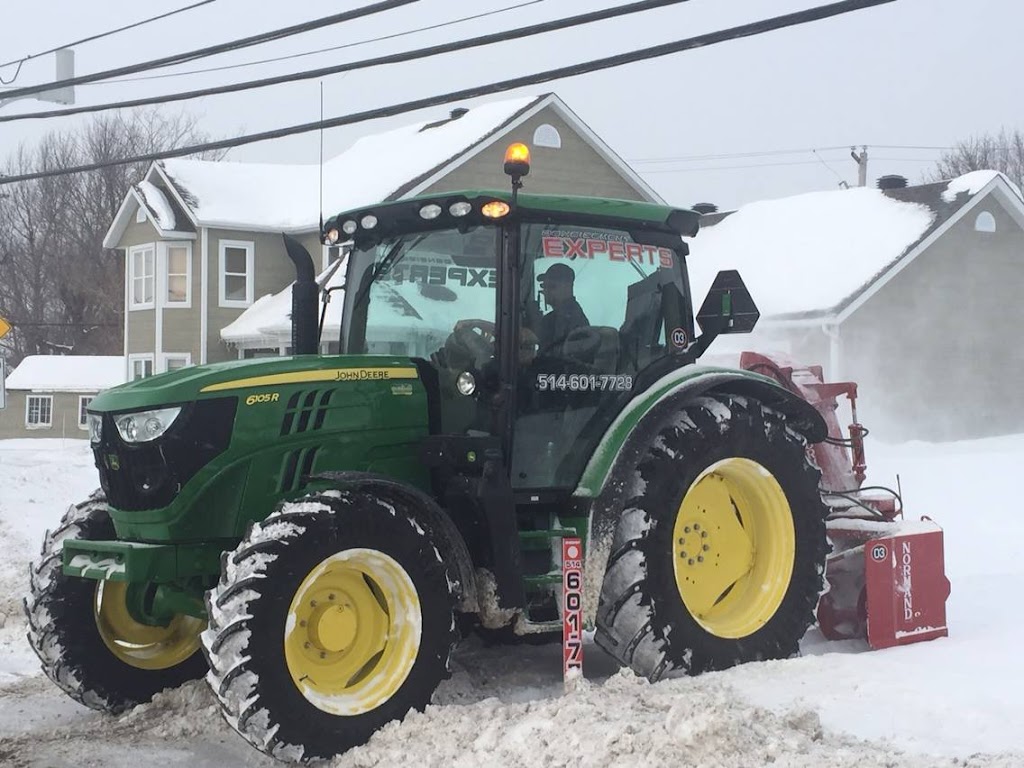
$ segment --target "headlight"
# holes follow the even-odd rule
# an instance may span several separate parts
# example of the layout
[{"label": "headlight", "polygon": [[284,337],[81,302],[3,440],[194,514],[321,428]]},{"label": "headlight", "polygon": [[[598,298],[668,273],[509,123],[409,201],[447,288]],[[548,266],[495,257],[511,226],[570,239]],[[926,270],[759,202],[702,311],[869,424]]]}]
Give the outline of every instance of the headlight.
[{"label": "headlight", "polygon": [[115,417],[115,423],[122,439],[128,443],[140,443],[152,441],[165,433],[181,411],[181,407],[176,407],[123,414]]},{"label": "headlight", "polygon": [[89,413],[87,415],[87,422],[90,442],[95,444],[100,442],[102,437],[102,415]]}]

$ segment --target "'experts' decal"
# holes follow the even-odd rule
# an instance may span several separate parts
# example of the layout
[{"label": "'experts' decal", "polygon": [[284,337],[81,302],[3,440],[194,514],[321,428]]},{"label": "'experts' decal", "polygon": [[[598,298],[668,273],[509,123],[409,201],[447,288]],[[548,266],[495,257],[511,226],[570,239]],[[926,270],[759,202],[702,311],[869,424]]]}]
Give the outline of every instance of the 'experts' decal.
[{"label": "'experts' decal", "polygon": [[213,392],[252,387],[315,382],[351,382],[405,379],[418,379],[416,367],[362,367],[360,368],[326,369],[274,374],[241,379],[209,385],[203,388],[201,392]]}]

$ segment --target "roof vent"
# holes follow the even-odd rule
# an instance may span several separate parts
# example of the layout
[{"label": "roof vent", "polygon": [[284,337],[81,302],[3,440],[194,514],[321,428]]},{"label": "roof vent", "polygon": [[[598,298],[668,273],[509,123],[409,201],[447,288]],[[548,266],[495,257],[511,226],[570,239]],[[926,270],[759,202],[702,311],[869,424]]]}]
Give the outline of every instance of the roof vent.
[{"label": "roof vent", "polygon": [[453,121],[460,118],[469,112],[469,109],[462,107],[458,107],[450,111],[450,117]]},{"label": "roof vent", "polygon": [[718,212],[718,207],[714,203],[702,202],[693,205],[692,210],[705,215]]},{"label": "roof vent", "polygon": [[905,176],[897,175],[886,175],[878,178],[877,183],[877,188],[884,191],[887,190],[902,189],[908,187],[908,181]]}]

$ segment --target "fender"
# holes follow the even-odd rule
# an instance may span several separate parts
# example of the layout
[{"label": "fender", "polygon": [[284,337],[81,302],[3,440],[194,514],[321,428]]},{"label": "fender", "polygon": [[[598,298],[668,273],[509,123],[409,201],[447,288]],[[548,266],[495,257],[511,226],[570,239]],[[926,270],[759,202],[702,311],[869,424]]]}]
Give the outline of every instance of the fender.
[{"label": "fender", "polygon": [[467,545],[451,518],[429,495],[414,487],[385,476],[367,472],[352,471],[321,472],[310,477],[306,491],[325,484],[333,489],[371,492],[376,496],[386,501],[402,501],[423,512],[421,520],[428,529],[445,562],[454,568],[455,586],[459,601],[457,607],[460,611],[469,613],[478,611],[476,582],[474,569]]},{"label": "fender", "polygon": [[784,388],[771,378],[741,370],[690,365],[667,374],[631,402],[615,420],[594,452],[573,495],[578,505],[588,511],[589,524],[584,574],[584,622],[592,625],[595,619],[600,592],[612,542],[623,506],[636,492],[634,470],[643,452],[658,433],[667,426],[681,407],[704,394],[729,394],[754,397],[785,415],[790,426],[812,443],[819,442],[827,436],[827,427],[821,415],[808,403]]}]

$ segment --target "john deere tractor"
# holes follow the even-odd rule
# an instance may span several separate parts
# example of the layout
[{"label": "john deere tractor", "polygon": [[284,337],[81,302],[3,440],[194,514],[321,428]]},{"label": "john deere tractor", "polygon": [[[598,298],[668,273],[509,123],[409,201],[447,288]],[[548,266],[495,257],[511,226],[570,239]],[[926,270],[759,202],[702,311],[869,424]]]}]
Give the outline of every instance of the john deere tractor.
[{"label": "john deere tractor", "polygon": [[[294,239],[284,238],[298,275],[293,290],[293,353],[290,357],[200,365],[128,383],[98,396],[89,406],[90,437],[103,490],[70,509],[34,564],[27,606],[32,643],[49,677],[77,701],[114,714],[205,673],[230,725],[258,749],[281,759],[306,760],[329,756],[365,742],[379,727],[429,703],[462,634],[475,631],[512,639],[543,635],[561,626],[560,538],[577,535],[585,540],[583,614],[603,650],[652,681],[673,670],[690,674],[794,654],[813,617],[826,557],[825,510],[806,446],[826,436],[817,411],[768,377],[696,364],[716,334],[750,331],[759,315],[736,272],[721,272],[694,320],[683,237],[698,234],[699,213],[650,203],[519,193],[529,162],[526,147],[514,144],[506,161],[511,191],[463,191],[389,202],[339,214],[324,224],[323,241],[347,248],[342,326],[322,339],[312,259]],[[338,338],[338,354],[317,353]]]}]

